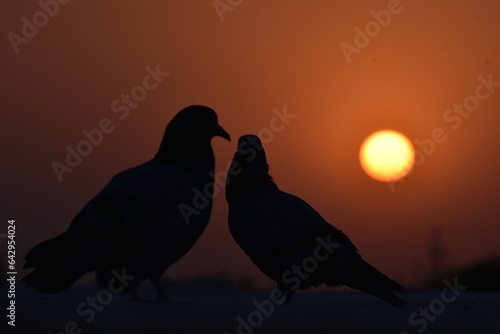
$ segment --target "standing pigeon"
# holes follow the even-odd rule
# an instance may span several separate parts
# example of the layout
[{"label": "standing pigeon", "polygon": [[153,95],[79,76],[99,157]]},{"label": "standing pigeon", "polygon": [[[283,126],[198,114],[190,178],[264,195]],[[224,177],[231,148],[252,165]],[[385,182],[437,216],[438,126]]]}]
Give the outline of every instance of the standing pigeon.
[{"label": "standing pigeon", "polygon": [[[39,292],[50,294],[64,290],[87,272],[95,271],[99,287],[118,291],[117,282],[124,284],[121,290],[130,293],[132,299],[138,298],[136,291],[141,281],[149,279],[157,290],[160,299],[169,300],[160,283],[160,277],[168,267],[185,255],[205,230],[211,214],[212,206],[213,177],[215,160],[210,138],[217,136],[230,140],[229,134],[218,124],[217,115],[212,109],[202,106],[190,106],[180,111],[167,126],[157,154],[152,160],[118,174],[92,199],[83,208],[72,221],[67,231],[54,238],[39,244],[27,254],[25,268],[36,268],[21,281]],[[202,201],[193,199],[200,192],[205,196]]]},{"label": "standing pigeon", "polygon": [[333,286],[344,285],[369,293],[382,299],[397,307],[404,307],[405,302],[390,291],[403,291],[403,287],[387,277],[362,259],[357,249],[345,234],[328,223],[308,204],[300,198],[284,192],[279,189],[268,172],[269,168],[264,150],[258,137],[253,135],[241,136],[238,142],[238,148],[228,173],[226,184],[226,197],[229,207],[229,226],[231,234],[237,243],[264,274],[277,282],[279,294],[275,302],[281,301],[287,304],[297,290],[305,289],[322,284]]}]

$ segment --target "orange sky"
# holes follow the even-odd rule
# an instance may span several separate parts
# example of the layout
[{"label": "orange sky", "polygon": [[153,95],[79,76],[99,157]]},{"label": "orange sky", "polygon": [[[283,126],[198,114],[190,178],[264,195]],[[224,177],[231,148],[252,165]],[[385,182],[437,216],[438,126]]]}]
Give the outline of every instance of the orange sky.
[{"label": "orange sky", "polygon": [[[447,110],[475,93],[481,76],[500,83],[500,2],[492,0],[476,1],[434,1],[428,0],[354,1],[246,1],[224,13],[222,22],[211,1],[110,1],[92,2],[75,0],[59,6],[59,11],[38,29],[38,34],[13,48],[8,33],[22,34],[24,15],[30,22],[41,7],[36,1],[5,1],[0,4],[1,56],[0,60],[1,96],[0,144],[3,156],[1,198],[3,220],[17,219],[18,261],[34,244],[63,232],[79,209],[106,184],[115,173],[151,158],[156,151],[166,124],[177,111],[190,104],[204,104],[217,110],[220,122],[234,139],[230,144],[218,138],[213,139],[218,171],[224,171],[233,154],[238,136],[269,128],[277,110],[296,115],[282,130],[275,133],[266,148],[272,174],[281,189],[298,195],[315,207],[329,222],[347,232],[367,260],[403,284],[412,284],[426,276],[430,229],[436,225],[442,225],[448,264],[460,265],[499,253],[500,213],[499,198],[500,86],[455,129],[443,117]],[[413,141],[430,139],[435,128],[443,129],[447,137],[405,181],[392,187],[369,178],[358,164],[358,150],[364,138],[374,131],[387,128],[403,132]],[[215,199],[215,208],[209,228],[190,253],[167,272],[172,278],[226,270],[235,276],[250,273],[261,281],[263,277],[233,241],[227,227],[227,205],[222,194]],[[81,164],[59,182],[51,166],[54,161],[64,162],[66,145],[74,147],[84,138],[81,131],[94,129],[107,117],[115,127]],[[142,83],[148,66],[157,67],[170,74],[121,120],[111,107],[113,101]],[[364,30],[377,11],[392,9],[391,22],[369,33],[374,36],[347,61],[340,47],[341,42],[355,46],[356,25]]]}]

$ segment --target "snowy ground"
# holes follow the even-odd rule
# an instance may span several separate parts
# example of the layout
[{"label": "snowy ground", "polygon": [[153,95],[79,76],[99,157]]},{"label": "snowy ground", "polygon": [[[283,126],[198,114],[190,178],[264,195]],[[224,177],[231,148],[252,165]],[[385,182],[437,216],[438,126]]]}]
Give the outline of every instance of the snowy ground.
[{"label": "snowy ground", "polygon": [[[345,292],[337,293],[318,292],[297,294],[290,305],[284,308],[279,306],[272,312],[267,308],[260,312],[253,301],[261,303],[269,298],[269,292],[233,292],[229,291],[177,289],[169,291],[172,298],[194,304],[166,304],[158,302],[127,302],[124,295],[98,294],[98,289],[77,287],[55,296],[45,296],[24,288],[18,288],[16,295],[16,329],[9,326],[7,333],[179,333],[308,333],[327,333],[331,334],[354,333],[437,333],[487,333],[500,334],[500,294],[464,292],[452,303],[440,303],[441,297],[440,291],[432,292],[408,292],[401,295],[410,304],[404,309],[396,309],[377,299],[366,294]],[[436,315],[428,314],[429,321],[419,314],[413,316],[413,326],[409,320],[413,312],[419,312],[419,307],[433,302],[431,309],[441,314]],[[153,298],[154,292],[144,288],[141,293],[146,297]],[[87,298],[97,298],[96,303],[93,308],[87,305]],[[244,320],[247,325],[239,326],[238,317]],[[6,296],[6,291],[2,291],[2,296]]]}]

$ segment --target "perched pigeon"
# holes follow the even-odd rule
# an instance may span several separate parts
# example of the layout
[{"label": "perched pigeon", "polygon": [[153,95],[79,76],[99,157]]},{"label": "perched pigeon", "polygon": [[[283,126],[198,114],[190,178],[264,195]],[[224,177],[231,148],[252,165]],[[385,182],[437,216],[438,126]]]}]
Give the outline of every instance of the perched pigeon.
[{"label": "perched pigeon", "polygon": [[[65,289],[87,272],[96,271],[98,285],[102,288],[108,288],[112,291],[127,291],[133,298],[137,298],[136,290],[141,281],[149,279],[157,290],[160,299],[169,300],[160,283],[160,278],[167,268],[186,254],[204,231],[211,215],[214,165],[215,161],[210,139],[216,135],[230,140],[229,134],[218,124],[217,115],[212,109],[202,106],[190,106],[180,111],[167,126],[157,154],[152,160],[118,174],[92,199],[83,208],[72,221],[68,230],[59,236],[39,244],[27,254],[25,268],[36,268],[21,281],[43,293],[56,293]],[[205,196],[204,201],[193,201],[200,192]]]},{"label": "perched pigeon", "polygon": [[264,274],[277,282],[278,287],[273,302],[288,304],[296,291],[324,284],[331,286],[344,285],[369,293],[382,299],[397,307],[404,307],[405,302],[390,291],[403,291],[403,287],[387,277],[362,259],[357,249],[345,234],[328,223],[313,208],[300,198],[282,191],[277,186],[270,175],[265,153],[259,138],[253,135],[246,135],[239,139],[238,148],[228,173],[226,184],[226,197],[229,207],[229,226],[231,234],[237,243]]}]

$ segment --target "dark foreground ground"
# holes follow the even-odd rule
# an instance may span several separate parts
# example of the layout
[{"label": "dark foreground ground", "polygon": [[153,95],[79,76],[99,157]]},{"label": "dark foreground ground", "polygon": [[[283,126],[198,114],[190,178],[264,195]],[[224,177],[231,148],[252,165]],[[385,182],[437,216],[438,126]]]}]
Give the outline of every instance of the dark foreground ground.
[{"label": "dark foreground ground", "polygon": [[[124,295],[98,294],[98,289],[77,287],[55,296],[45,296],[24,288],[18,288],[16,295],[16,327],[7,326],[7,333],[159,333],[231,333],[302,333],[306,334],[315,333],[341,334],[346,333],[451,333],[458,334],[487,333],[500,334],[500,293],[485,293],[463,292],[452,302],[444,303],[440,292],[408,292],[400,295],[410,303],[405,309],[396,309],[373,297],[360,293],[299,293],[289,306],[270,309],[265,301],[270,297],[268,292],[233,292],[229,291],[180,289],[170,290],[171,297],[177,300],[194,304],[168,304],[157,302],[129,302]],[[153,298],[154,292],[146,288],[141,291],[144,297]],[[429,312],[419,315],[421,306],[429,306]],[[8,292],[2,290],[3,306]],[[3,323],[7,322],[7,317],[2,315]],[[260,311],[256,304],[264,304]],[[3,313],[9,312],[2,306]]]}]

